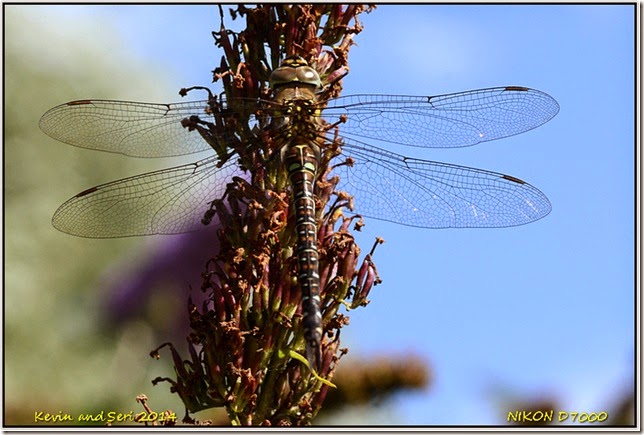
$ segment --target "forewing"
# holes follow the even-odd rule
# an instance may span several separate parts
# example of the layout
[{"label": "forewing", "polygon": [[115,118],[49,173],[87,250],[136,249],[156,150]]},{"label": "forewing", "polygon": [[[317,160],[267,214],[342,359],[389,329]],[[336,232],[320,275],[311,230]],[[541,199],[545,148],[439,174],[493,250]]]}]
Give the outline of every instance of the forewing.
[{"label": "forewing", "polygon": [[559,110],[557,102],[547,94],[537,90],[515,86],[508,86],[427,97],[423,96],[383,95],[351,95],[331,100],[323,113],[328,122],[334,122],[342,115],[346,115],[346,122],[340,126],[343,136],[370,138],[409,146],[437,148],[470,146],[478,143],[515,135],[535,128],[553,118]]},{"label": "forewing", "polygon": [[198,101],[170,104],[163,104],[101,100],[81,100],[60,105],[49,110],[40,119],[40,128],[49,136],[65,143],[79,147],[111,152],[137,157],[159,157],[183,155],[207,150],[211,148],[197,131],[190,131],[182,126],[181,121],[194,115],[205,121],[213,121],[213,116],[207,112],[207,101]]}]

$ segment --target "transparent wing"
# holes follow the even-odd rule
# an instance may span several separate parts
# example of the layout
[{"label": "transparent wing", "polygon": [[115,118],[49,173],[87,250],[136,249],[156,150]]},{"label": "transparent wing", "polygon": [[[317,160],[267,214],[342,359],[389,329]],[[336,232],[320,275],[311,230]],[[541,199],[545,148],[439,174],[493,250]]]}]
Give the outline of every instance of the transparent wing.
[{"label": "transparent wing", "polygon": [[344,160],[347,156],[353,159],[353,167],[339,166],[333,171],[341,177],[338,188],[354,196],[355,212],[365,216],[410,226],[430,228],[505,227],[525,224],[542,218],[550,212],[551,206],[546,196],[536,188],[516,178],[503,174],[455,165],[405,157],[358,141],[345,140],[342,156],[338,157],[336,163]]},{"label": "transparent wing", "polygon": [[52,222],[55,227],[61,231],[78,236],[93,238],[104,238],[158,234],[174,234],[188,232],[198,229],[205,212],[209,209],[211,201],[221,198],[225,191],[227,182],[234,176],[244,177],[244,173],[238,166],[236,159],[229,160],[221,168],[217,167],[218,158],[213,156],[194,163],[143,174],[96,186],[78,194],[61,205],[54,215]]},{"label": "transparent wing", "polygon": [[[137,157],[166,157],[183,155],[212,149],[197,131],[190,131],[182,126],[181,120],[197,115],[203,121],[214,122],[214,118],[209,110],[207,100],[168,104],[102,100],[81,100],[60,105],[49,110],[40,119],[40,128],[50,137],[74,146],[111,152]],[[249,110],[246,106],[257,105],[256,101],[237,101],[233,108]]]},{"label": "transparent wing", "polygon": [[342,135],[375,139],[409,146],[434,148],[468,146],[525,132],[546,122],[556,115],[559,109],[557,102],[546,93],[524,87],[508,86],[434,96],[372,95],[351,95],[331,100],[323,113],[328,121],[333,122],[342,115],[347,115],[347,121],[339,127]]},{"label": "transparent wing", "polygon": [[150,157],[177,156],[206,150],[210,148],[207,142],[196,132],[190,132],[181,126],[181,120],[195,115],[211,120],[212,116],[206,114],[207,100],[173,104],[163,104],[100,100],[81,100],[60,105],[49,110],[42,117],[39,124],[41,129],[48,135],[55,139],[74,146],[118,153],[138,157]]}]

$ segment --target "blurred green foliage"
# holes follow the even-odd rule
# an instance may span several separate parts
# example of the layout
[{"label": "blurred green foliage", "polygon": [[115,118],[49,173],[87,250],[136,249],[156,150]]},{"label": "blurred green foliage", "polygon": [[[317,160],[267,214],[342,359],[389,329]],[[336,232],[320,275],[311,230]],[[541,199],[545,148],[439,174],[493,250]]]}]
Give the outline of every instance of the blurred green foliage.
[{"label": "blurred green foliage", "polygon": [[[109,20],[104,17],[67,15],[60,6],[5,6],[5,105],[4,153],[5,209],[5,425],[34,425],[34,412],[78,414],[114,410],[119,412],[140,411],[134,396],[143,392],[156,399],[153,406],[171,407],[181,411],[180,402],[165,391],[151,386],[150,379],[169,370],[169,361],[154,362],[146,353],[158,344],[149,325],[141,320],[115,330],[107,330],[101,324],[100,279],[116,259],[142,257],[151,241],[143,239],[87,240],[60,233],[51,226],[51,217],[58,206],[72,195],[94,185],[165,166],[163,162],[139,160],[71,147],[48,138],[38,127],[39,118],[49,108],[74,99],[87,98],[114,98],[127,95],[130,88],[142,93],[141,82],[154,83],[158,86],[172,86],[167,78],[152,77],[143,60],[110,56],[93,49],[94,42],[108,38],[118,44],[122,42],[110,29]],[[155,100],[154,89],[149,84],[150,100]]]}]

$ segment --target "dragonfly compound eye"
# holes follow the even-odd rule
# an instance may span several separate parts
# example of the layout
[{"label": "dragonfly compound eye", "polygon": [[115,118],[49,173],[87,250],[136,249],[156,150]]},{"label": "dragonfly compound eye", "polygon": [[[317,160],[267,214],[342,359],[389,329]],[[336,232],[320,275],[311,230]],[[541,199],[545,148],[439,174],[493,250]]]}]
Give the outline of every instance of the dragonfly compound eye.
[{"label": "dragonfly compound eye", "polygon": [[303,83],[313,85],[317,88],[321,88],[322,84],[319,75],[316,70],[309,66],[304,66],[296,68],[297,80]]},{"label": "dragonfly compound eye", "polygon": [[294,83],[299,83],[313,86],[317,89],[323,87],[319,75],[315,69],[309,66],[300,66],[296,67],[288,66],[282,66],[274,70],[269,79],[271,88],[275,89],[277,87],[288,85]]}]

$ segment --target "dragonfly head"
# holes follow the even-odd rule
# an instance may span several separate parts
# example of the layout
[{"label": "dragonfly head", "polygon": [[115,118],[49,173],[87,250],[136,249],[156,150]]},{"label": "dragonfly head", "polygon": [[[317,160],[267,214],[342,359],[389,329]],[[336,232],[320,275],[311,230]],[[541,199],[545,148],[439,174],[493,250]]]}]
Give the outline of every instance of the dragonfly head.
[{"label": "dragonfly head", "polygon": [[315,91],[322,88],[322,83],[319,75],[315,69],[309,66],[307,62],[302,57],[296,56],[285,58],[280,66],[272,72],[269,81],[271,88],[274,90],[280,87],[290,85],[296,85],[304,87],[310,87]]}]

